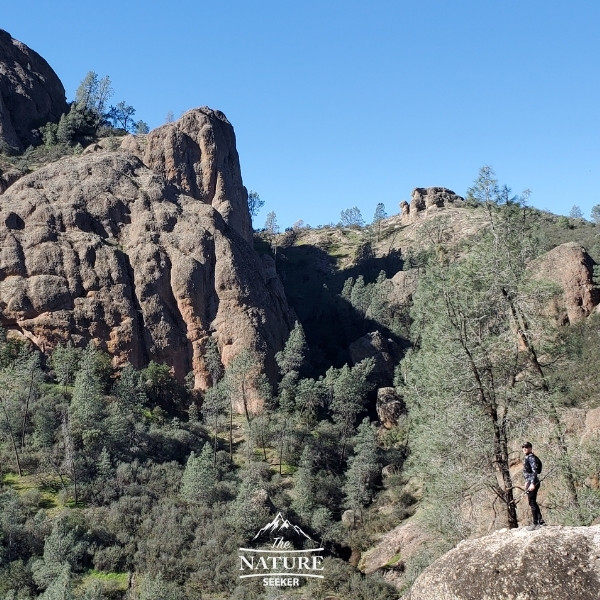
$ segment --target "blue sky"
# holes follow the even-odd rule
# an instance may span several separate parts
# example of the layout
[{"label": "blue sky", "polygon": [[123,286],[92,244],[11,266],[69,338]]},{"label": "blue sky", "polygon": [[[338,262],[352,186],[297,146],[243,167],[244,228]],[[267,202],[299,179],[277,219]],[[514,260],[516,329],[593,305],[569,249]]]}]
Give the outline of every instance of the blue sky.
[{"label": "blue sky", "polygon": [[409,200],[412,188],[441,185],[464,195],[482,165],[493,165],[500,181],[518,192],[530,188],[532,205],[566,215],[576,203],[587,217],[592,206],[600,202],[600,79],[600,3],[583,0],[502,0],[372,0],[368,3],[356,0],[232,0],[219,2],[199,0],[134,2],[105,0],[101,3],[21,0],[3,5],[0,26],[43,56],[60,76],[70,101],[81,79],[91,70],[111,78],[115,92],[112,102],[126,100],[151,127],[161,126],[170,110],[176,117],[189,108],[206,105],[224,111],[235,129],[245,185],[258,192],[266,204],[254,227],[262,227],[267,211],[275,211],[282,229],[300,219],[311,225],[338,223],[341,211],[357,205],[368,223],[378,202],[383,202],[389,215],[397,213],[400,200]]}]

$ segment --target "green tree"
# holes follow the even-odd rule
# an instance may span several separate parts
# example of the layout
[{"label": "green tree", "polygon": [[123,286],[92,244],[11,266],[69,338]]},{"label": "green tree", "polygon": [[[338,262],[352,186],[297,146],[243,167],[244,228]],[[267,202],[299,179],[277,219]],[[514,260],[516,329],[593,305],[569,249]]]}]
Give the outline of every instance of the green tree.
[{"label": "green tree", "polygon": [[142,120],[138,120],[134,125],[133,129],[135,134],[140,135],[144,135],[149,133],[150,129],[149,125],[144,121]]},{"label": "green tree", "polygon": [[121,101],[115,105],[110,107],[106,114],[106,118],[111,122],[115,128],[120,128],[128,132],[132,131],[134,127],[133,117],[136,111],[134,107],[130,105],[127,105],[125,101]]},{"label": "green tree", "polygon": [[527,266],[539,250],[532,213],[513,202],[496,202],[492,193],[485,204],[488,212],[488,226],[465,258],[450,263],[446,255],[430,263],[414,297],[412,338],[415,346],[402,363],[403,383],[402,388],[411,416],[413,457],[429,456],[426,490],[435,498],[438,523],[455,524],[452,535],[458,538],[466,534],[468,524],[456,520],[466,496],[472,497],[489,489],[501,504],[509,527],[518,526],[508,440],[524,431],[526,424],[532,422],[537,407],[538,417],[546,411],[553,413],[552,397],[537,356],[550,350],[554,334],[545,324],[541,309],[556,291],[554,287],[532,279]]},{"label": "green tree", "polygon": [[377,239],[379,240],[381,236],[381,226],[384,219],[387,218],[387,214],[385,210],[385,205],[382,203],[378,203],[374,215],[373,220],[373,224],[377,230]]},{"label": "green tree", "polygon": [[248,207],[251,218],[253,219],[257,216],[261,209],[264,205],[264,201],[260,197],[258,193],[254,191],[249,191],[248,196]]},{"label": "green tree", "polygon": [[[211,424],[213,428],[213,456],[215,460],[218,446],[218,440],[219,420],[222,415],[224,415],[231,406],[225,382],[219,381],[206,390],[203,404],[202,405],[202,413],[207,423]],[[232,446],[232,432],[230,429],[230,441]],[[232,424],[232,414],[229,422]]]},{"label": "green tree", "polygon": [[102,384],[98,375],[97,366],[98,352],[91,341],[82,354],[80,367],[75,378],[73,392],[69,410],[70,427],[74,434],[83,440],[84,444],[94,446],[100,439],[102,435],[101,425],[105,414],[102,392]]},{"label": "green tree", "polygon": [[590,213],[590,217],[592,221],[596,224],[600,224],[600,204],[598,204],[593,206]]},{"label": "green tree", "polygon": [[358,228],[364,226],[364,220],[362,216],[361,212],[358,207],[354,206],[354,207],[341,211],[341,225],[344,227],[353,227]]},{"label": "green tree", "polygon": [[57,382],[65,388],[73,384],[79,363],[81,353],[80,349],[74,347],[70,341],[65,345],[59,344],[54,350],[50,357],[50,363],[55,374]]},{"label": "green tree", "polygon": [[583,217],[583,213],[581,209],[578,205],[573,205],[569,213],[569,217],[575,219],[582,219]]},{"label": "green tree", "polygon": [[31,565],[35,582],[44,589],[48,587],[68,569],[81,570],[82,560],[88,545],[83,528],[74,524],[64,515],[54,521],[50,535],[46,537],[44,543],[43,558],[36,561]]},{"label": "green tree", "polygon": [[99,124],[106,110],[106,105],[113,93],[110,78],[106,76],[100,79],[96,72],[89,71],[78,87],[75,97],[75,107],[81,112],[86,111],[94,115]]},{"label": "green tree", "polygon": [[330,408],[332,412],[334,421],[340,429],[340,464],[344,461],[349,437],[353,435],[355,424],[357,417],[365,407],[368,392],[373,389],[374,385],[369,379],[375,365],[373,358],[367,358],[352,367],[345,365],[341,369],[330,368],[327,372],[323,383],[328,390]]},{"label": "green tree", "polygon": [[310,522],[310,518],[315,507],[315,492],[314,488],[315,484],[315,465],[316,457],[314,449],[309,443],[304,448],[301,456],[299,466],[294,476],[294,495],[292,503],[293,510],[301,516],[305,521]]},{"label": "green tree", "polygon": [[44,592],[39,598],[39,600],[74,600],[74,597],[71,591],[71,570],[70,565],[66,564],[61,567],[53,581],[48,586]]},{"label": "green tree", "polygon": [[298,372],[305,362],[305,357],[307,350],[307,346],[306,339],[302,325],[297,320],[289,335],[283,350],[279,352],[275,355],[275,359],[279,367],[281,375],[284,375],[293,371]]},{"label": "green tree", "polygon": [[359,426],[358,431],[353,440],[354,448],[354,455],[349,459],[344,486],[345,503],[347,507],[358,513],[370,503],[373,497],[373,486],[380,467],[378,456],[375,431],[369,420],[365,418]]},{"label": "green tree", "polygon": [[214,466],[214,453],[209,443],[205,443],[199,457],[193,451],[189,457],[182,477],[181,496],[187,503],[194,504],[210,504],[212,499],[212,495],[217,479],[217,473]]},{"label": "green tree", "polygon": [[275,235],[279,233],[280,229],[277,220],[276,214],[273,210],[267,214],[267,215],[264,227],[265,231],[271,235]]}]

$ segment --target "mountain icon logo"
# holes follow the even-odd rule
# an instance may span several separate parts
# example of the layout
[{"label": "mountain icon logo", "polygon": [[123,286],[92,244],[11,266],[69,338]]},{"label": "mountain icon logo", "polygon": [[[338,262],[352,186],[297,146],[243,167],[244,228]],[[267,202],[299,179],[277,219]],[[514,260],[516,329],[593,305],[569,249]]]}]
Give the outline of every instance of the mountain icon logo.
[{"label": "mountain icon logo", "polygon": [[284,518],[280,511],[278,512],[274,519],[259,530],[254,537],[253,541],[258,539],[264,534],[276,534],[291,533],[307,539],[314,542],[315,541],[298,526],[293,524],[289,520]]}]

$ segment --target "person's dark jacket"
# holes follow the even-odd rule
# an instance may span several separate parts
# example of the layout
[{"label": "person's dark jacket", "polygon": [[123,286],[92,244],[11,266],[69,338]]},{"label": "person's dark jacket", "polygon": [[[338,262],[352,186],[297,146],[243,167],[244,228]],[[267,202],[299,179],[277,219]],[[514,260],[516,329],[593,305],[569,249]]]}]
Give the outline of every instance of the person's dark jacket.
[{"label": "person's dark jacket", "polygon": [[538,472],[538,467],[536,459],[534,454],[530,453],[525,456],[523,463],[523,474],[528,487],[532,483],[536,485],[539,483]]}]

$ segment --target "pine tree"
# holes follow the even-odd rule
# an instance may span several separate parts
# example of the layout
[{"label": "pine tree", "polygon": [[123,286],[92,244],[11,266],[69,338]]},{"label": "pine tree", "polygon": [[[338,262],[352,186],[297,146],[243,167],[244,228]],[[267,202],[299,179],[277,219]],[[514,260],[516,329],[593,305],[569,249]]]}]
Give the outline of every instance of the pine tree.
[{"label": "pine tree", "polygon": [[351,368],[347,365],[339,369],[330,368],[327,372],[324,383],[329,392],[330,400],[330,405],[335,423],[339,426],[341,438],[340,463],[344,462],[348,438],[352,435],[357,416],[364,408],[368,393],[375,385],[368,379],[374,368],[374,359],[368,358]]},{"label": "pine tree", "polygon": [[214,460],[213,451],[210,444],[206,443],[198,457],[193,451],[189,457],[182,478],[181,497],[187,502],[191,504],[198,503],[210,503],[212,498],[213,491],[216,483],[217,475],[214,465]]},{"label": "pine tree", "polygon": [[80,358],[81,351],[73,346],[70,341],[64,346],[59,344],[52,353],[50,358],[50,362],[56,378],[57,382],[65,388],[73,384]]},{"label": "pine tree", "polygon": [[315,458],[316,460],[315,452],[310,444],[304,447],[300,460],[299,466],[294,476],[294,498],[292,502],[292,507],[304,520],[309,521],[314,507],[314,487],[315,483],[314,472]]},{"label": "pine tree", "polygon": [[371,502],[373,495],[373,483],[379,469],[375,431],[366,417],[359,426],[357,434],[353,440],[354,444],[354,454],[349,460],[344,487],[346,506],[354,511],[360,511]]}]

